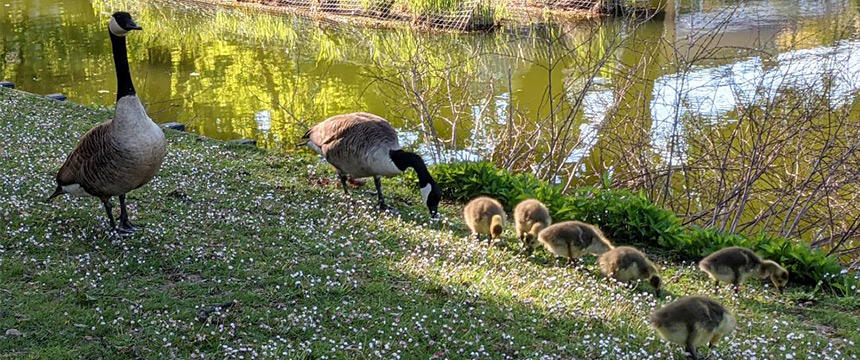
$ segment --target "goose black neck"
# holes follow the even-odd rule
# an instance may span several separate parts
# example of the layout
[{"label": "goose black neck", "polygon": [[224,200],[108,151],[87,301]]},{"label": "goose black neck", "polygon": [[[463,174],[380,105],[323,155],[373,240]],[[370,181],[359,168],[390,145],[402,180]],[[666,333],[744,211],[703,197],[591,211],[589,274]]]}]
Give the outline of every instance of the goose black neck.
[{"label": "goose black neck", "polygon": [[404,171],[408,168],[412,167],[415,171],[419,181],[419,187],[423,187],[430,183],[435,183],[427,168],[425,163],[421,157],[413,153],[400,150],[394,150],[390,152],[390,157],[399,170]]},{"label": "goose black neck", "polygon": [[115,69],[117,77],[117,100],[128,95],[134,95],[136,92],[131,77],[127,54],[126,41],[125,37],[117,36],[109,31],[112,47],[113,56],[115,65]]}]

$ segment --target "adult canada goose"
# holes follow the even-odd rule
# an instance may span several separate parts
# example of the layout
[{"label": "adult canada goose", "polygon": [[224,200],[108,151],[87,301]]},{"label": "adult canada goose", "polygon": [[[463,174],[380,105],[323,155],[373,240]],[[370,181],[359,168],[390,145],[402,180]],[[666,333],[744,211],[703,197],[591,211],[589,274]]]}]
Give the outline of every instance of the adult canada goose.
[{"label": "adult canada goose", "polygon": [[729,247],[717,251],[709,255],[699,262],[699,268],[708,274],[715,283],[715,292],[718,288],[720,281],[732,283],[736,294],[739,290],[739,286],[750,274],[762,279],[769,278],[779,291],[783,292],[788,280],[788,271],[777,263],[769,260],[764,260],[757,254],[749,249],[741,247]]},{"label": "adult canada goose", "polygon": [[[126,205],[126,193],[148,183],[158,171],[166,154],[166,140],[163,132],[147,115],[135,91],[129,69],[125,37],[131,30],[142,30],[127,12],[116,12],[111,17],[108,26],[117,78],[117,96],[115,116],[112,120],[98,125],[85,134],[59,170],[56,178],[57,188],[48,200],[63,194],[86,195],[101,199],[112,228],[123,234],[134,232],[137,228],[130,222]],[[121,207],[120,226],[116,227],[110,198],[118,195]]]},{"label": "adult canada goose", "polygon": [[393,176],[401,173],[410,167],[414,169],[418,178],[418,183],[423,200],[429,210],[431,217],[436,217],[441,196],[441,191],[431,176],[423,160],[419,155],[402,150],[395,130],[387,121],[378,116],[368,113],[358,112],[333,116],[312,127],[303,137],[307,145],[318,153],[334,166],[344,190],[348,194],[346,182],[348,174],[355,178],[373,177],[378,195],[380,209],[387,209],[381,189],[381,176]]},{"label": "adult canada goose", "polygon": [[668,341],[684,346],[689,355],[693,359],[701,359],[697,353],[696,348],[707,343],[712,349],[723,336],[730,334],[736,326],[736,320],[726,308],[716,301],[703,297],[682,297],[654,312],[651,317],[650,322],[660,336]]},{"label": "adult canada goose", "polygon": [[554,224],[546,228],[539,233],[538,239],[548,251],[560,257],[567,257],[569,264],[575,258],[579,257],[584,253],[590,253],[595,255],[599,255],[615,247],[611,243],[596,226],[577,221],[567,221]]},{"label": "adult canada goose", "polygon": [[490,235],[492,239],[498,239],[501,235],[506,218],[506,215],[502,206],[497,200],[486,196],[482,196],[471,200],[464,208],[463,213],[465,221],[474,236],[483,235]]},{"label": "adult canada goose", "polygon": [[535,199],[528,199],[518,203],[514,210],[514,221],[517,235],[523,245],[523,249],[526,254],[530,254],[537,245],[537,239],[539,232],[551,224],[551,219],[548,208],[541,202]]},{"label": "adult canada goose", "polygon": [[622,282],[630,282],[638,280],[648,280],[657,293],[659,294],[661,283],[661,279],[655,265],[648,259],[646,255],[634,247],[624,246],[620,246],[602,254],[598,259],[598,263],[601,270],[606,276],[611,277]]}]

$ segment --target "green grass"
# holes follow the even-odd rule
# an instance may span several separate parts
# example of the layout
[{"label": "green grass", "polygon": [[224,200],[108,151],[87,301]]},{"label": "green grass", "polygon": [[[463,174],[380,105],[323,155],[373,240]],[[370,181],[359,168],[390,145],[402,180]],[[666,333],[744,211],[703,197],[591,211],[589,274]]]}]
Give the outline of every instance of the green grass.
[{"label": "green grass", "polygon": [[[520,256],[512,239],[490,246],[470,240],[459,218],[459,203],[442,206],[444,221],[429,224],[417,191],[401,177],[385,181],[391,203],[401,210],[401,216],[379,215],[373,204],[372,185],[355,191],[348,198],[335,186],[331,169],[310,156],[269,153],[175,132],[168,132],[169,155],[157,179],[130,195],[132,218],[145,229],[134,237],[120,238],[108,231],[99,202],[90,198],[62,198],[46,204],[43,200],[52,190],[54,173],[80,136],[96,123],[110,118],[110,111],[50,101],[6,89],[0,91],[0,215],[0,359],[43,358],[191,358],[202,353],[208,358],[386,359],[397,358],[527,358],[682,359],[681,348],[664,344],[647,325],[648,313],[678,296],[711,292],[711,287],[691,263],[660,262],[669,295],[656,299],[644,285],[633,291],[599,276],[592,257],[576,268],[566,267],[539,250],[531,259]],[[850,359],[860,354],[860,295],[833,297],[809,287],[791,287],[783,297],[758,282],[751,282],[737,298],[727,288],[714,295],[731,309],[739,320],[739,329],[715,350],[721,359],[749,358]],[[231,301],[237,305],[200,317],[213,307]]]}]

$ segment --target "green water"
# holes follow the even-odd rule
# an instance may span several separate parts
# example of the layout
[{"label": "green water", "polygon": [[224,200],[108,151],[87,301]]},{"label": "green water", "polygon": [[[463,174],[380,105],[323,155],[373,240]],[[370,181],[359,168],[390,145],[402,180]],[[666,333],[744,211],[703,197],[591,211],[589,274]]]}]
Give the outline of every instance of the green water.
[{"label": "green water", "polygon": [[[433,68],[459,67],[450,73],[458,106],[479,108],[484,113],[503,114],[511,104],[530,117],[547,116],[549,107],[545,94],[548,84],[557,95],[576,83],[574,72],[585,63],[592,63],[615,37],[636,38],[610,60],[635,64],[655,43],[676,38],[690,23],[732,5],[717,3],[684,8],[676,21],[652,21],[633,29],[617,20],[527,31],[461,35],[417,33],[403,30],[358,30],[323,26],[305,20],[170,2],[0,0],[0,78],[15,82],[19,89],[41,94],[61,92],[77,103],[113,104],[115,83],[105,22],[112,10],[129,9],[146,30],[129,37],[131,66],[139,93],[156,122],[184,122],[191,131],[222,139],[254,138],[264,147],[289,149],[307,126],[337,113],[366,110],[387,118],[407,132],[420,133],[418,114],[410,108],[397,71],[408,66],[408,60],[417,50]],[[756,46],[778,49],[782,40],[803,32],[826,32],[829,23],[840,17],[842,3],[825,3],[834,9],[805,12],[804,8],[821,6],[800,0],[751,2],[734,19],[720,45]],[[459,117],[451,149],[481,149],[479,138],[490,134],[475,134],[472,130],[491,131],[494,124],[475,126],[481,119],[478,113],[453,116],[454,110],[438,105],[438,119],[433,119],[442,138],[451,138],[454,127],[443,119]],[[581,123],[586,125],[589,117],[600,117],[617,75],[605,69],[604,82],[590,92]],[[603,37],[571,56],[555,55],[561,63],[551,74],[546,69],[556,36],[563,33],[566,42],[573,43],[595,36]],[[643,92],[658,78],[673,70],[658,66],[637,75],[644,78]],[[828,45],[839,38],[825,35],[819,40],[805,41],[804,47]],[[452,86],[428,78],[425,88]]]},{"label": "green water", "polygon": [[[720,203],[726,187],[706,172],[671,175],[671,195],[658,195],[661,180],[649,171],[687,165],[690,169],[710,167],[709,158],[697,143],[711,124],[727,126],[713,134],[730,133],[737,108],[752,93],[769,92],[749,85],[749,81],[788,78],[803,82],[806,91],[830,90],[834,108],[854,103],[860,83],[860,51],[857,4],[844,1],[776,0],[683,2],[663,20],[639,21],[605,20],[511,29],[488,34],[430,33],[406,30],[361,29],[323,24],[297,18],[171,1],[66,0],[62,1],[0,0],[0,80],[14,81],[18,89],[40,94],[64,93],[75,103],[113,105],[115,80],[106,25],[110,12],[128,9],[145,30],[129,35],[129,58],[139,94],[155,122],[184,122],[190,131],[221,139],[255,139],[261,147],[290,151],[309,126],[334,114],[364,110],[388,118],[400,130],[402,143],[433,161],[490,159],[515,171],[529,171],[564,184],[593,184],[608,173],[616,176],[614,185],[648,189],[650,196],[688,217]],[[767,193],[784,185],[755,183],[761,194],[752,197],[742,219],[751,221],[776,199]],[[809,172],[808,160],[782,155],[775,163]],[[705,119],[701,128],[689,129],[672,120],[687,117]],[[845,76],[827,80],[813,73],[824,68],[838,70]],[[836,191],[847,204],[857,182]],[[770,183],[783,169],[777,169],[761,178]],[[732,150],[730,155],[740,157],[745,154]]]}]

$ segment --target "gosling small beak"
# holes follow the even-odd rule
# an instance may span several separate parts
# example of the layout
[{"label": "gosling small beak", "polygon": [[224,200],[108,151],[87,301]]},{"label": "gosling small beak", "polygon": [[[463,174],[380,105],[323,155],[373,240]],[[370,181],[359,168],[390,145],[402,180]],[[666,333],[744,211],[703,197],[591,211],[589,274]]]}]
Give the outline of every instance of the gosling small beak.
[{"label": "gosling small beak", "polygon": [[784,287],[780,287],[779,290],[780,294],[784,294],[785,292],[785,287],[783,286]]}]

